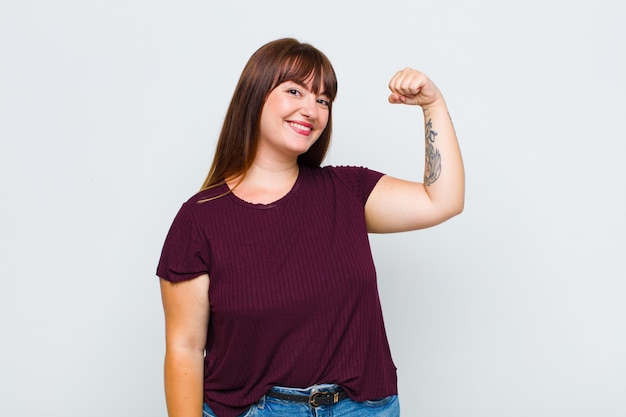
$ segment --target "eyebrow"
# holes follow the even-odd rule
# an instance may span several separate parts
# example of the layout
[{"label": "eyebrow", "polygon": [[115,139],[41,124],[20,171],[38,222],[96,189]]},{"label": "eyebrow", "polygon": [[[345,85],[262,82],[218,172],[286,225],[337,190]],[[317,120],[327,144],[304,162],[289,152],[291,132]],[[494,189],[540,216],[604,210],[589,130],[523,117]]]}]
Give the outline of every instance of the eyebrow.
[{"label": "eyebrow", "polygon": [[[310,91],[312,92],[313,90],[309,88],[309,86],[303,81],[292,79],[294,80],[286,80],[282,82],[290,82],[298,85],[303,88],[305,88]],[[321,90],[316,93],[321,96],[325,96],[330,98],[330,95],[327,94],[325,90]],[[323,83],[320,83],[320,89],[323,89],[324,87]]]},{"label": "eyebrow", "polygon": [[[291,82],[296,84],[312,92],[312,91],[306,83],[302,81],[293,79],[294,80],[287,80],[284,82]],[[317,94],[321,96],[322,95],[327,97],[330,98],[330,97],[323,89],[321,92],[320,90]],[[322,84],[320,87],[324,88],[323,87]]]}]

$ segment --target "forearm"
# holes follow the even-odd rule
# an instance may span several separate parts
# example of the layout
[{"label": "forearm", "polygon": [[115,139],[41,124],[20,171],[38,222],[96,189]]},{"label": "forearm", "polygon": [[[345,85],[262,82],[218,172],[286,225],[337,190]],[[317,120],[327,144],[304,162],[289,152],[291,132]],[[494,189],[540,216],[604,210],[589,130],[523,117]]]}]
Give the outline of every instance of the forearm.
[{"label": "forearm", "polygon": [[461,154],[455,131],[445,100],[442,97],[427,106],[423,106],[425,129],[425,151],[424,186],[433,204],[439,209],[447,213],[451,217],[462,212],[464,205],[465,183],[464,168]]},{"label": "forearm", "polygon": [[164,369],[165,383],[165,390],[168,414],[169,417],[198,417],[202,416],[203,395],[203,352],[195,350],[175,349],[166,349]]}]

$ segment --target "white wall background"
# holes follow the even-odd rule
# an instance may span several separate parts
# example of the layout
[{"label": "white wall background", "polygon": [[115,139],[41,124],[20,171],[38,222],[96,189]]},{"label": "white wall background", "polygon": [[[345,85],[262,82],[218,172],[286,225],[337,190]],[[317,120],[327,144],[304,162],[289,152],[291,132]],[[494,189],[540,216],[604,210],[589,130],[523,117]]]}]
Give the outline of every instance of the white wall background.
[{"label": "white wall background", "polygon": [[403,416],[551,417],[626,416],[626,271],[623,258],[626,247],[626,187],[624,116],[626,112],[625,3],[618,1],[531,0],[520,2],[485,0],[317,2],[267,1],[162,1],[0,0],[0,208],[0,416],[165,416],[161,370],[164,345],[160,297],[154,273],[164,236],[180,204],[197,190],[207,171],[222,118],[243,65],[253,51],[268,40],[289,35],[318,46],[333,60],[341,91],[335,106],[335,136],[328,163],[365,165],[398,176],[420,179],[423,159],[421,115],[414,109],[388,105],[386,84],[393,73],[407,65],[429,73],[445,94],[464,150],[467,176],[466,210],[460,217],[426,231],[372,237],[390,340],[399,375]]}]

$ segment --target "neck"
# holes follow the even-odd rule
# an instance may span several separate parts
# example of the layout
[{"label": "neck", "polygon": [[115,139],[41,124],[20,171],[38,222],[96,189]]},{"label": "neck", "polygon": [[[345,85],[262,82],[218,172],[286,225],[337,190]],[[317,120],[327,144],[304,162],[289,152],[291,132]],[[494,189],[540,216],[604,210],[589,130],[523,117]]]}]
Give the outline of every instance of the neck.
[{"label": "neck", "polygon": [[299,169],[297,163],[285,164],[265,164],[259,161],[255,161],[244,176],[240,176],[226,181],[228,185],[236,196],[246,201],[253,203],[268,204],[276,201],[286,195],[291,189],[297,180]]}]

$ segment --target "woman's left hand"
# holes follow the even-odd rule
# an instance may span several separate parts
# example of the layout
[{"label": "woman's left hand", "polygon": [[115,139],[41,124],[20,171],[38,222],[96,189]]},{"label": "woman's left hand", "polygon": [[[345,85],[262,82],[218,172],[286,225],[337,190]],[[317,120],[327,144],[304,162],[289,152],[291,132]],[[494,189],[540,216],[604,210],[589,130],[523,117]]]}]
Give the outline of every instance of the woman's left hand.
[{"label": "woman's left hand", "polygon": [[417,70],[408,67],[398,72],[391,78],[388,86],[391,92],[387,100],[393,104],[401,104],[427,106],[438,100],[443,98],[441,93],[435,84],[424,74]]}]

